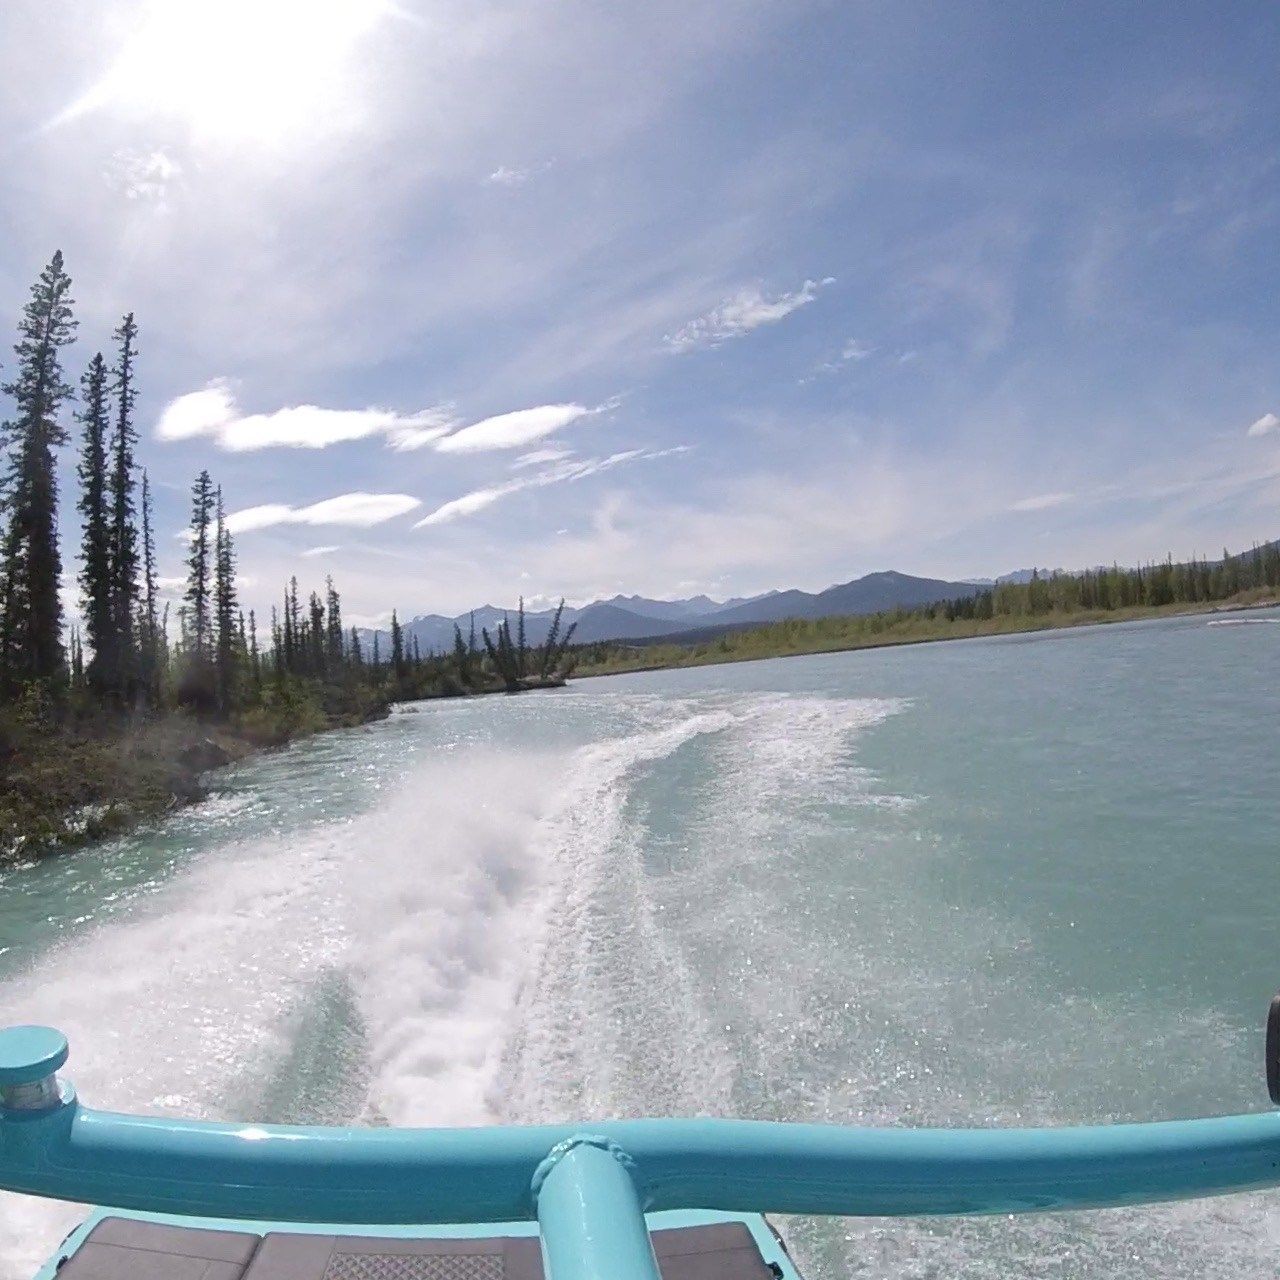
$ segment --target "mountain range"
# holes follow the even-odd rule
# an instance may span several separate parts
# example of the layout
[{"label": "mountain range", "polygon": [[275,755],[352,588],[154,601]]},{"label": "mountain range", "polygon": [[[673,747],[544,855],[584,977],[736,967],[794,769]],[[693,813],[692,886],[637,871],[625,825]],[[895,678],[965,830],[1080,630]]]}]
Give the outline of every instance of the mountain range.
[{"label": "mountain range", "polygon": [[[697,633],[701,635],[790,618],[810,619],[873,613],[899,606],[910,607],[973,594],[981,589],[980,584],[919,577],[884,570],[812,593],[796,589],[776,590],[752,597],[716,601],[705,595],[673,600],[657,600],[635,595],[619,595],[577,608],[565,607],[561,628],[576,622],[575,643],[617,640],[651,641]],[[408,643],[416,639],[423,654],[452,649],[456,625],[466,638],[473,620],[478,637],[482,626],[492,632],[505,616],[514,619],[515,610],[486,605],[455,617],[436,614],[419,615],[403,625]],[[555,610],[525,611],[527,643],[542,644],[549,630]],[[380,632],[380,643],[386,653],[387,632]],[[371,643],[372,631],[362,638]]]},{"label": "mountain range", "polygon": [[[812,594],[798,589],[775,590],[754,596],[717,601],[706,595],[663,601],[636,595],[617,595],[576,608],[565,606],[561,629],[576,622],[575,643],[626,640],[641,644],[666,639],[697,642],[726,631],[791,618],[809,619],[874,613],[899,606],[907,608],[972,595],[997,584],[1026,584],[1035,572],[1044,577],[1057,570],[1022,568],[996,577],[951,581],[910,575],[891,570],[872,573]],[[466,639],[473,620],[477,638],[483,626],[492,633],[505,616],[514,621],[516,610],[487,605],[454,617],[428,613],[414,618],[404,625],[409,645],[415,638],[423,654],[452,649],[456,625]],[[526,611],[526,639],[530,645],[542,644],[548,633],[555,610]],[[1280,548],[1280,539],[1227,558],[1237,560]],[[389,652],[389,633],[378,631],[383,654]],[[361,631],[363,643],[370,646],[375,632]]]}]

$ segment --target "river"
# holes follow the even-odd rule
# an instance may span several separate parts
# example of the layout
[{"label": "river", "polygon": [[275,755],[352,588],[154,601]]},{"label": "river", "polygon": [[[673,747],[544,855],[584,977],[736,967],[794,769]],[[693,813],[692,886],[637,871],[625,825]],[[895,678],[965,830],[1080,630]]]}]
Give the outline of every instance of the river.
[{"label": "river", "polygon": [[[216,1118],[373,1124],[480,1124],[656,1114],[705,1114],[890,1124],[1053,1124],[1188,1116],[1265,1107],[1260,1032],[1267,1001],[1280,982],[1280,905],[1272,894],[1280,848],[1280,614],[1145,623],[582,681],[561,692],[411,705],[380,724],[323,736],[221,772],[211,799],[148,831],[0,874],[0,1018],[57,1024],[72,1040],[68,1074],[90,1106]],[[1135,1211],[986,1220],[783,1222],[811,1280],[844,1277],[1274,1276],[1280,1254],[1280,1199],[1255,1195]],[[25,1279],[77,1217],[73,1208],[0,1194],[0,1279]]]}]

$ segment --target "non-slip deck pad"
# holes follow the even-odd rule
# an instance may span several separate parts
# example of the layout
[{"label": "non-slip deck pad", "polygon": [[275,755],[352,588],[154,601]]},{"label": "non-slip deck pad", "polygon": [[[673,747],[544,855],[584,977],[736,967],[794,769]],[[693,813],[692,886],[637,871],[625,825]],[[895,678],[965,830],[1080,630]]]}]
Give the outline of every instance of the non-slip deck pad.
[{"label": "non-slip deck pad", "polygon": [[[506,1280],[543,1280],[541,1252],[537,1237],[502,1237],[483,1239],[399,1239],[272,1232],[263,1237],[245,1233],[178,1227],[121,1218],[105,1218],[59,1271],[59,1280]],[[774,1272],[765,1264],[747,1227],[739,1222],[654,1231],[651,1235],[663,1280],[773,1280]]]},{"label": "non-slip deck pad", "polygon": [[120,1218],[106,1218],[95,1227],[87,1239],[58,1270],[58,1280],[240,1280],[262,1240],[255,1234],[228,1231],[200,1230]]}]

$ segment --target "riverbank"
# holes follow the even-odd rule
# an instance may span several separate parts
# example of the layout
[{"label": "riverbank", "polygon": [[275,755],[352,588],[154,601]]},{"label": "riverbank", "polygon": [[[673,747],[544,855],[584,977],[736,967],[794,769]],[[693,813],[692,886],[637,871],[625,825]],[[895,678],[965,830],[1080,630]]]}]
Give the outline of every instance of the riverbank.
[{"label": "riverbank", "polygon": [[986,619],[929,617],[915,611],[810,620],[792,619],[734,632],[693,644],[626,645],[621,643],[583,647],[574,674],[576,678],[719,664],[1016,634],[1147,619],[1240,612],[1280,605],[1280,595],[1270,590],[1253,590],[1225,600],[1199,603],[1051,612],[1033,615],[1002,615]]},{"label": "riverbank", "polygon": [[129,724],[113,718],[55,720],[37,713],[17,714],[0,728],[0,863],[74,847],[124,831],[207,796],[203,778],[209,771],[319,733],[385,719],[395,695],[417,700],[519,693],[565,686],[565,677],[521,677],[513,688],[494,681],[474,686],[435,684],[429,689],[380,689],[362,685],[297,687],[291,695],[255,705],[227,719],[212,719],[177,710]]},{"label": "riverbank", "polygon": [[211,720],[178,710],[131,724],[109,719],[55,722],[38,717],[5,724],[0,743],[0,862],[39,855],[125,832],[143,822],[206,797],[203,777],[211,770],[316,733],[356,725],[385,717],[390,707],[384,699],[370,699],[328,712],[313,704],[267,711],[261,708],[229,720]]}]

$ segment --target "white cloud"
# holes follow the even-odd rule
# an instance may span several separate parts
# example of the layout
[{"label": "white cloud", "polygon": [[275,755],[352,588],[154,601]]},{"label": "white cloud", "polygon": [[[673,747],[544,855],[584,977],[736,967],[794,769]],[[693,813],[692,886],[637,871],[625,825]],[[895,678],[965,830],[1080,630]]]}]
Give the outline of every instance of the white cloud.
[{"label": "white cloud", "polygon": [[288,406],[269,413],[241,415],[229,383],[218,378],[200,390],[177,397],[165,406],[154,430],[158,439],[170,441],[210,437],[222,448],[235,453],[273,447],[322,449],[331,445],[381,435],[394,450],[418,449],[445,437],[455,421],[450,411],[436,406],[410,415],[373,407],[356,410],[338,410],[309,405]]},{"label": "white cloud", "polygon": [[665,345],[674,352],[683,352],[700,348],[717,346],[730,339],[741,336],[763,325],[777,322],[816,299],[818,288],[834,282],[834,278],[828,277],[820,281],[805,280],[799,289],[773,298],[766,297],[759,286],[746,286],[708,312],[687,322],[664,339]]},{"label": "white cloud", "polygon": [[519,478],[497,485],[475,490],[443,504],[416,523],[414,529],[447,523],[483,510],[503,498],[520,491],[559,483],[578,481],[635,460],[653,460],[689,452],[691,446],[682,445],[659,450],[628,449],[600,458],[566,461],[533,475]]},{"label": "white cloud", "polygon": [[1055,492],[1025,497],[1014,502],[1010,509],[1016,512],[1031,512],[1043,510],[1059,506],[1071,501],[1075,495],[1068,492]]},{"label": "white cloud", "polygon": [[572,456],[573,451],[567,448],[559,446],[550,446],[521,455],[511,464],[512,470],[564,460]]},{"label": "white cloud", "polygon": [[875,353],[876,348],[855,338],[850,338],[843,346],[838,356],[824,361],[816,366],[813,374],[799,379],[800,386],[813,382],[818,375],[837,373],[850,361],[861,362],[869,358]]},{"label": "white cloud", "polygon": [[336,552],[342,549],[337,545],[323,545],[312,547],[304,550],[299,554],[304,558],[313,558],[328,555]]},{"label": "white cloud", "polygon": [[515,481],[502,485],[474,491],[442,504],[414,525],[415,529],[449,522],[462,517],[473,514],[493,504],[506,495],[528,487],[535,482],[531,481]]},{"label": "white cloud", "polygon": [[[375,494],[356,492],[333,497],[304,507],[294,507],[284,504],[266,504],[231,513],[227,518],[227,527],[233,533],[241,533],[282,524],[296,524],[316,526],[333,525],[368,528],[407,513],[421,505],[419,499],[403,494]],[[316,548],[315,554],[337,548]]]},{"label": "white cloud", "polygon": [[434,444],[440,452],[473,452],[517,448],[547,436],[594,411],[576,403],[546,405],[515,411],[485,419],[443,437]]},{"label": "white cloud", "polygon": [[130,200],[162,201],[169,188],[182,174],[181,166],[162,148],[149,151],[122,150],[115,153],[104,175],[109,184]]},{"label": "white cloud", "polygon": [[405,451],[429,447],[445,453],[466,453],[517,448],[537,441],[588,415],[604,412],[616,406],[616,399],[592,408],[576,403],[542,405],[490,417],[455,430],[457,420],[450,409],[435,406],[409,415],[374,407],[345,411],[311,405],[286,406],[269,413],[242,415],[229,382],[218,378],[199,390],[174,398],[162,411],[154,431],[159,440],[175,441],[206,437],[232,453],[275,447],[323,449],[335,444],[381,436],[392,450]]},{"label": "white cloud", "polygon": [[1268,412],[1251,424],[1247,432],[1248,437],[1260,437],[1276,431],[1280,429],[1280,416],[1272,412]]}]

